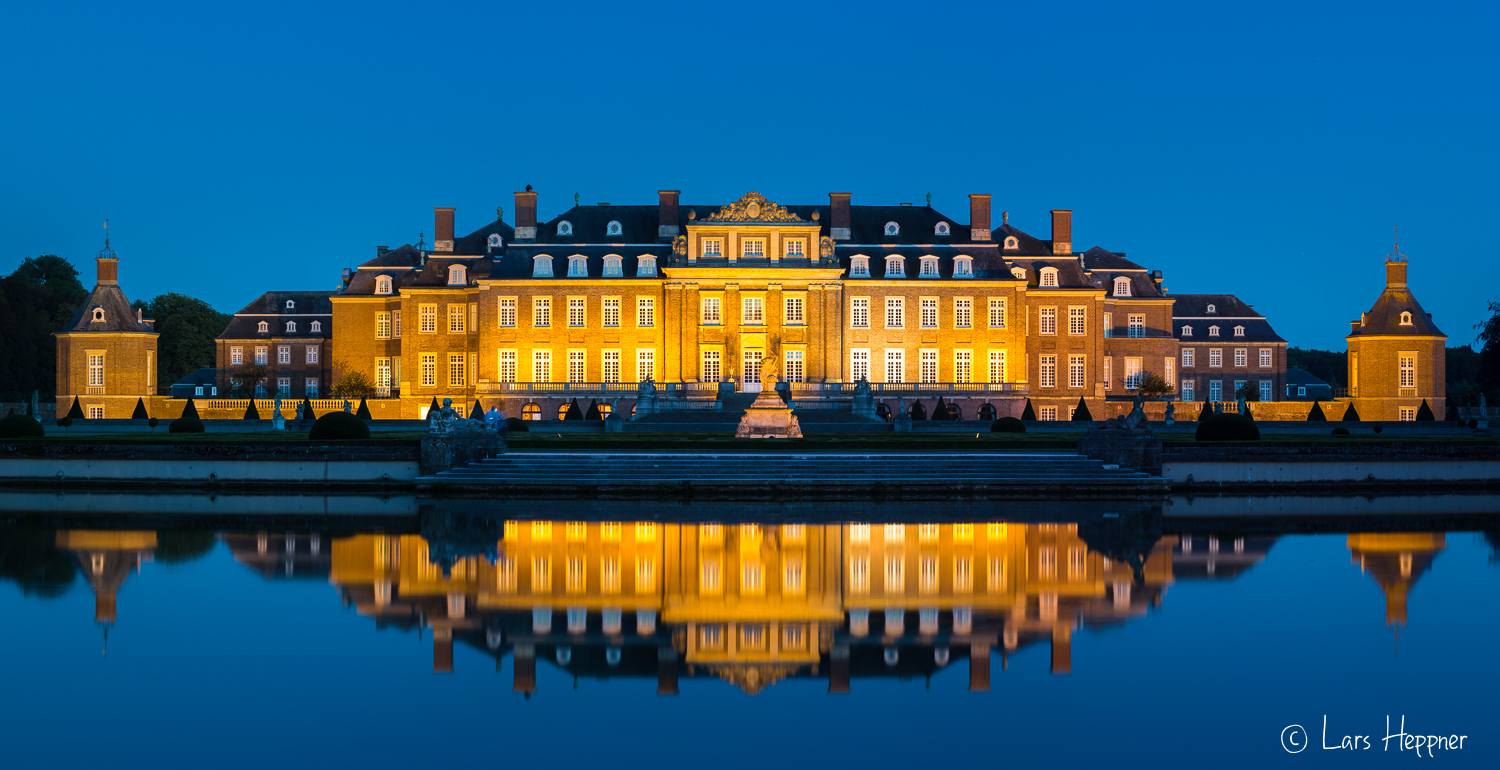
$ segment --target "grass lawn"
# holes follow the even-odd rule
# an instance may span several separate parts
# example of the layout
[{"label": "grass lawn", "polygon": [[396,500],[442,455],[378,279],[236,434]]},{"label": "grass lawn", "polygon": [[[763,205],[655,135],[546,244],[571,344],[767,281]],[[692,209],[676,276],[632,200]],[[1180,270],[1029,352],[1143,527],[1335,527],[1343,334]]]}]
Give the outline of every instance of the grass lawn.
[{"label": "grass lawn", "polygon": [[[133,432],[90,433],[76,430],[67,432],[51,428],[45,438],[13,439],[0,439],[0,443],[33,444],[118,445],[309,445],[308,431],[221,432],[189,433],[171,434],[163,427],[155,431]],[[418,446],[424,431],[376,432],[370,439],[317,442],[322,446]]]},{"label": "grass lawn", "polygon": [[876,452],[1075,451],[1081,434],[1005,434],[1001,433],[929,434],[814,434],[799,440],[737,439],[730,434],[672,433],[579,434],[536,432],[517,433],[506,434],[508,447],[519,450],[586,451],[735,452],[759,453],[764,452]]}]

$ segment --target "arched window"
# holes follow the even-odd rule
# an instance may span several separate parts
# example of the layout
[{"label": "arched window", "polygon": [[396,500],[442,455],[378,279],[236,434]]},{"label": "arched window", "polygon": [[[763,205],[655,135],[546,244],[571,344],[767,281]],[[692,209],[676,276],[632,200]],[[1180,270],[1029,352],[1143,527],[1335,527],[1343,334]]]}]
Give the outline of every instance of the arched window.
[{"label": "arched window", "polygon": [[607,226],[606,234],[609,236],[619,236],[623,234],[623,229],[622,224],[618,221],[610,221]]},{"label": "arched window", "polygon": [[311,321],[310,324],[310,331],[316,333],[322,332],[320,321]]},{"label": "arched window", "polygon": [[1039,281],[1039,285],[1043,287],[1058,287],[1058,273],[1057,268],[1047,267],[1040,270]]},{"label": "arched window", "polygon": [[1119,297],[1127,297],[1131,296],[1130,287],[1130,279],[1126,277],[1117,277],[1114,281],[1114,296]]},{"label": "arched window", "polygon": [[533,258],[534,267],[533,270],[533,277],[553,277],[552,257],[545,255],[538,255]]},{"label": "arched window", "polygon": [[569,257],[568,272],[568,277],[587,277],[587,262],[586,257],[577,255]]},{"label": "arched window", "polygon": [[605,257],[603,261],[603,277],[622,277],[622,257],[611,255]]},{"label": "arched window", "polygon": [[375,294],[380,295],[388,295],[392,293],[392,279],[388,276],[377,276],[375,283]]},{"label": "arched window", "polygon": [[1216,304],[1208,304],[1206,307],[1206,314],[1216,314]]},{"label": "arched window", "polygon": [[885,223],[884,230],[884,234],[887,236],[894,236],[899,234],[899,225],[893,221]]},{"label": "arched window", "polygon": [[850,277],[869,277],[869,258],[864,256],[856,256],[851,258],[850,267]]},{"label": "arched window", "polygon": [[958,256],[954,258],[954,268],[953,273],[954,277],[973,277],[972,258],[968,256]]},{"label": "arched window", "polygon": [[920,265],[920,277],[939,277],[938,259],[936,257],[922,257]]},{"label": "arched window", "polygon": [[1004,248],[1007,249],[1013,250],[1018,248],[1018,241],[1019,240],[1012,236],[1006,238],[1004,242]]},{"label": "arched window", "polygon": [[460,265],[454,265],[449,268],[448,281],[448,285],[464,285],[467,283],[466,278],[466,271],[464,267]]},{"label": "arched window", "polygon": [[295,303],[291,300],[287,300],[285,304],[285,309],[290,310],[295,309]]},{"label": "arched window", "polygon": [[885,263],[885,277],[904,277],[904,258],[897,256],[891,256],[886,258]]},{"label": "arched window", "polygon": [[522,419],[526,421],[541,421],[541,409],[539,405],[535,403],[528,403],[523,407],[522,414]]},{"label": "arched window", "polygon": [[1400,325],[1412,325],[1412,314],[1408,311],[1403,311],[1400,315]]},{"label": "arched window", "polygon": [[656,257],[652,256],[643,255],[638,258],[638,264],[637,277],[655,277],[657,274]]},{"label": "arched window", "polygon": [[263,333],[267,333],[269,330],[269,326],[268,322],[263,321],[258,323],[258,332]]},{"label": "arched window", "polygon": [[573,236],[573,228],[572,223],[566,220],[562,220],[557,225],[557,236]]},{"label": "arched window", "polygon": [[950,224],[945,221],[940,221],[935,226],[935,235],[940,236],[947,236],[951,234]]},{"label": "arched window", "polygon": [[567,419],[567,416],[571,406],[571,404],[567,402],[563,402],[558,408],[556,419],[561,420]]},{"label": "arched window", "polygon": [[1245,337],[1245,327],[1240,325],[1234,326],[1234,337]]},{"label": "arched window", "polygon": [[1209,337],[1220,337],[1220,326],[1214,325],[1209,327]]},{"label": "arched window", "polygon": [[104,309],[95,307],[93,311],[92,316],[92,320],[95,322],[103,322],[105,319]]},{"label": "arched window", "polygon": [[1189,337],[1193,336],[1193,328],[1189,325],[1185,325],[1181,327],[1181,337]]},{"label": "arched window", "polygon": [[1021,280],[1026,280],[1026,271],[1022,268],[1017,267],[1012,269],[1012,274],[1016,279]]},{"label": "arched window", "polygon": [[992,421],[996,419],[996,411],[994,406],[988,403],[984,403],[979,410],[979,419],[983,421]]},{"label": "arched window", "polygon": [[490,248],[501,248],[503,245],[503,237],[498,233],[491,233],[487,239],[487,243]]},{"label": "arched window", "polygon": [[295,333],[297,330],[297,325],[295,321],[287,321],[285,327],[286,333]]}]

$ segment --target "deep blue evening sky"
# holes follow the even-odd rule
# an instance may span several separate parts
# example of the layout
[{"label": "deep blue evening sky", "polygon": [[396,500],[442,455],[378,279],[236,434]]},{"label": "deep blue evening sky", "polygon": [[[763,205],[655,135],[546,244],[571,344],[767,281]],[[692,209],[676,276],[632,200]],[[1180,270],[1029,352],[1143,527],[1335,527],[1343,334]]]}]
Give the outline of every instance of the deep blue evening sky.
[{"label": "deep blue evening sky", "polygon": [[689,3],[352,3],[332,6],[303,2],[138,7],[134,4],[6,3],[0,13],[0,106],[0,272],[37,253],[58,253],[79,264],[90,286],[102,219],[110,218],[126,291],[133,299],[184,291],[231,313],[267,289],[333,289],[341,269],[432,230],[432,206],[455,206],[461,233],[489,222],[497,205],[513,223],[513,191],[532,183],[548,218],[572,202],[654,203],[657,188],[681,188],[685,204],[726,202],[753,188],[782,203],[825,203],[829,190],[853,191],[855,203],[923,202],[967,222],[967,193],[989,191],[1017,227],[1048,238],[1048,208],[1075,208],[1075,246],[1103,246],[1165,273],[1172,293],[1233,291],[1261,310],[1293,345],[1342,348],[1347,325],[1378,296],[1393,223],[1400,222],[1414,289],[1454,345],[1469,341],[1496,288],[1492,281],[1500,58],[1494,43],[1500,3],[975,3]]}]

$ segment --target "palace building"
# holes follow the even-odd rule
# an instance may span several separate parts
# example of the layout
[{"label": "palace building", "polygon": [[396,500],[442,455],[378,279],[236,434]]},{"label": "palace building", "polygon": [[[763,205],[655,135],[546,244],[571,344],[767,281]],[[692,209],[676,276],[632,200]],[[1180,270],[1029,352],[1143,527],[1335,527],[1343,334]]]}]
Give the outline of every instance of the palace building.
[{"label": "palace building", "polygon": [[96,285],[65,327],[54,334],[57,342],[57,415],[63,415],[76,398],[85,417],[89,419],[130,418],[139,399],[149,400],[156,394],[158,334],[151,319],[143,319],[140,311],[135,310],[119,285],[119,256],[110,246],[106,230],[105,246],[96,257],[97,273]]},{"label": "palace building", "polygon": [[1437,419],[1444,419],[1446,407],[1446,335],[1440,331],[1409,289],[1407,282],[1408,259],[1397,247],[1387,257],[1385,265],[1385,288],[1370,310],[1353,322],[1347,337],[1349,394],[1363,420],[1414,420],[1424,401]]}]

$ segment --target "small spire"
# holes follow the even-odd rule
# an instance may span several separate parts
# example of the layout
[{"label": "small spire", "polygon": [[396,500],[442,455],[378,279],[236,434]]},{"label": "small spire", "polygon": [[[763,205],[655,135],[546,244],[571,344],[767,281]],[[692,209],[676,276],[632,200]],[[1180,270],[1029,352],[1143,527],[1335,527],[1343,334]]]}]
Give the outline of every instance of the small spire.
[{"label": "small spire", "polygon": [[105,259],[116,259],[117,255],[115,251],[111,249],[110,245],[108,229],[108,222],[107,218],[104,222],[105,239],[104,248],[98,254],[98,258]]},{"label": "small spire", "polygon": [[1008,211],[1002,211],[1002,224],[1007,226],[1008,222]]},{"label": "small spire", "polygon": [[1399,226],[1393,226],[1393,251],[1385,257],[1387,262],[1404,262],[1408,261],[1408,257],[1399,251]]}]

